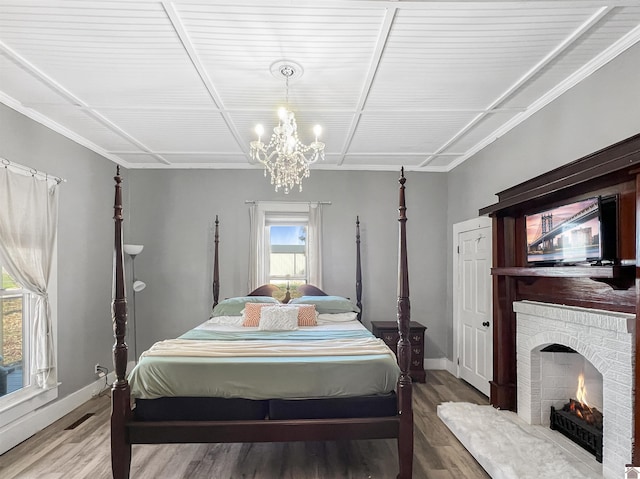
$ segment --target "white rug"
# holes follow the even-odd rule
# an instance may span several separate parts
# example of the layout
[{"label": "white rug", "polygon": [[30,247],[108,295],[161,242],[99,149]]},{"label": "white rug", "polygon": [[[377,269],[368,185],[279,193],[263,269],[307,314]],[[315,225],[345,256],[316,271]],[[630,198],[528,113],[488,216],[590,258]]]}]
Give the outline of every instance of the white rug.
[{"label": "white rug", "polygon": [[592,456],[580,449],[559,433],[542,426],[531,426],[512,412],[499,410],[492,407],[466,403],[447,402],[439,405],[437,409],[438,416],[493,479],[602,479],[601,468]]}]

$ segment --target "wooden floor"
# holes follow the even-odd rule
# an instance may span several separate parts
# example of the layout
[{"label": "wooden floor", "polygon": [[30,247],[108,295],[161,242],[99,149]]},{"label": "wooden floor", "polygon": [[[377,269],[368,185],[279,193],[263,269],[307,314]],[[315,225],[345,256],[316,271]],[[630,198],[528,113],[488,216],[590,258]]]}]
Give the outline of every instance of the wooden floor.
[{"label": "wooden floor", "polygon": [[[398,471],[396,444],[393,440],[234,444],[142,445],[133,446],[132,479],[186,478],[193,479],[338,479],[343,478],[394,479]],[[0,479],[24,478],[43,479],[111,479],[109,444],[109,399],[106,395],[92,400],[0,457]],[[441,402],[458,401],[487,404],[487,398],[471,387],[444,371],[427,371],[427,384],[414,384],[415,445],[413,479],[490,478],[438,418],[435,407]],[[86,415],[93,415],[73,429],[65,429]]]}]

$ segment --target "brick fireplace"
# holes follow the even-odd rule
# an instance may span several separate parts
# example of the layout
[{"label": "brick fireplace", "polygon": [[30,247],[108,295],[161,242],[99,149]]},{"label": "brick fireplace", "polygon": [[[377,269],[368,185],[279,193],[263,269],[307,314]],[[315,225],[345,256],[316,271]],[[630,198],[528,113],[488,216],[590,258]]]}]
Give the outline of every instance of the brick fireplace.
[{"label": "brick fireplace", "polygon": [[[640,133],[497,193],[498,202],[480,209],[479,216],[490,215],[493,220],[493,353],[493,378],[490,382],[490,402],[494,407],[514,411],[521,407],[526,408],[516,396],[525,394],[527,379],[519,379],[522,368],[536,368],[544,345],[559,343],[571,347],[593,364],[602,376],[603,402],[605,418],[605,470],[625,464],[640,465],[640,394],[634,396],[631,391],[640,390],[640,369],[634,366],[640,361],[640,336],[634,333],[639,329],[640,311],[640,217]],[[559,206],[595,197],[616,199],[616,247],[614,261],[543,265],[530,265],[526,222],[527,216]],[[538,316],[514,311],[514,303],[542,304],[540,308],[563,304],[546,318],[555,329],[544,330],[545,326],[531,337],[522,352],[517,352],[517,315]],[[620,457],[613,462],[611,455],[617,446],[614,440],[620,440]],[[594,336],[600,338],[602,349],[589,341]],[[530,394],[538,394],[537,384],[529,384]],[[619,421],[621,432],[609,438]],[[532,419],[531,406],[522,413]],[[557,322],[569,317],[570,326]],[[621,364],[622,374],[612,372]],[[543,149],[540,154],[557,154]],[[575,328],[572,333],[568,333],[566,328]],[[548,337],[551,331],[558,337]],[[622,472],[615,477],[624,477]]]},{"label": "brick fireplace", "polygon": [[[633,390],[635,342],[634,332],[635,315],[631,314],[527,301],[513,302],[513,309],[516,314],[517,404],[518,415],[530,424],[548,424],[550,406],[562,407],[575,391],[572,382],[582,359],[575,354],[555,362],[549,354],[556,355],[562,353],[544,353],[540,351],[547,346],[556,344],[568,346],[585,359],[587,380],[591,384],[595,405],[604,414],[603,431],[603,476],[608,479],[624,477],[625,465],[632,462],[633,410]],[[549,371],[554,371],[553,379],[549,382]]]}]

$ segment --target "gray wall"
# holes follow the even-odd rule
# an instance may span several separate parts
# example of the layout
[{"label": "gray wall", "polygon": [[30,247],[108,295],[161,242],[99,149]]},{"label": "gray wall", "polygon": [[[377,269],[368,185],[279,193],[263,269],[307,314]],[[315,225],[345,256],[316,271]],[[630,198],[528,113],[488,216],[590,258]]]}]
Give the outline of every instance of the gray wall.
[{"label": "gray wall", "polygon": [[5,106],[0,104],[0,157],[69,180],[60,186],[59,204],[58,255],[58,380],[62,383],[58,396],[63,397],[82,388],[95,380],[94,365],[99,362],[112,370],[111,347],[113,343],[110,308],[113,231],[113,179],[115,168],[113,163]]},{"label": "gray wall", "polygon": [[[205,320],[210,313],[213,247],[213,219],[217,213],[220,217],[220,256],[221,298],[247,294],[249,234],[248,200],[331,201],[331,205],[324,207],[324,289],[330,293],[355,298],[355,217],[360,215],[362,248],[364,323],[374,320],[396,320],[398,232],[398,172],[356,172],[312,171],[302,193],[276,194],[261,170],[154,171],[132,170],[127,172],[127,187],[131,189],[131,226],[128,236],[132,242],[145,244],[145,250],[136,259],[136,276],[147,283],[147,289],[136,296],[136,313],[138,325],[138,351],[143,350],[157,340],[178,335]],[[408,237],[410,267],[412,318],[429,327],[427,357],[443,357],[441,345],[446,343],[445,303],[441,300],[447,292],[444,277],[446,262],[443,253],[446,249],[446,182],[443,174],[407,173]]]},{"label": "gray wall", "polygon": [[640,132],[640,44],[637,44],[537,113],[448,174],[447,267],[447,320],[448,336],[447,357],[453,360],[452,251],[452,224],[477,217],[479,209],[497,202],[496,193]]}]

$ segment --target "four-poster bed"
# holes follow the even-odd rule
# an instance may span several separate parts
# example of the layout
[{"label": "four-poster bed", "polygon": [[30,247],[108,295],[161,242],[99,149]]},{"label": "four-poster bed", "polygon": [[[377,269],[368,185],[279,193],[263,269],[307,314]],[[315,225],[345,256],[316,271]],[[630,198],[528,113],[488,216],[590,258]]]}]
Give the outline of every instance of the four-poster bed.
[{"label": "four-poster bed", "polygon": [[[122,243],[122,204],[121,179],[118,171],[115,180],[115,201],[114,210],[115,232],[113,320],[116,341],[113,349],[116,378],[112,388],[111,446],[113,479],[129,478],[132,444],[260,442],[317,441],[321,440],[394,438],[398,440],[399,479],[410,479],[412,475],[413,441],[412,385],[409,373],[410,358],[409,329],[410,316],[404,184],[404,170],[400,178],[399,209],[399,252],[398,327],[399,335],[397,364],[392,360],[393,367],[400,370],[394,376],[395,393],[368,395],[358,392],[346,397],[315,396],[301,397],[299,392],[288,395],[253,398],[252,394],[261,394],[256,385],[253,392],[239,398],[210,397],[162,397],[143,400],[154,407],[168,401],[168,408],[144,409],[145,414],[131,408],[132,390],[145,381],[136,381],[136,370],[132,374],[132,384],[126,379],[127,347],[125,340],[127,315],[126,308]],[[219,282],[217,265],[218,245],[218,220],[216,216],[214,266],[214,306],[218,305]],[[305,289],[305,301],[332,301],[332,297],[309,284]],[[357,260],[356,283],[358,305],[362,304],[359,244],[359,219],[356,226]],[[326,359],[324,352],[320,358],[314,357],[308,366],[333,370],[335,365],[323,363]],[[188,358],[180,357],[181,361],[192,362],[196,376],[202,364],[188,353]],[[284,334],[325,334],[319,325],[312,331],[288,331]],[[353,373],[362,361],[358,358],[341,370]],[[154,357],[143,357],[136,368],[152,363]],[[346,340],[352,349],[358,348],[360,343],[350,337]],[[268,291],[268,286],[249,294],[256,296]],[[206,412],[193,416],[181,412],[201,410]],[[304,348],[313,348],[318,341],[307,341]],[[368,355],[384,362],[384,354],[373,354]],[[358,326],[349,326],[349,330],[365,329],[357,322]],[[252,368],[269,366],[254,362]],[[167,410],[174,411],[168,418],[164,416]],[[194,343],[187,338],[188,348]],[[135,399],[138,406],[143,401]],[[261,357],[259,361],[270,361]]]}]

